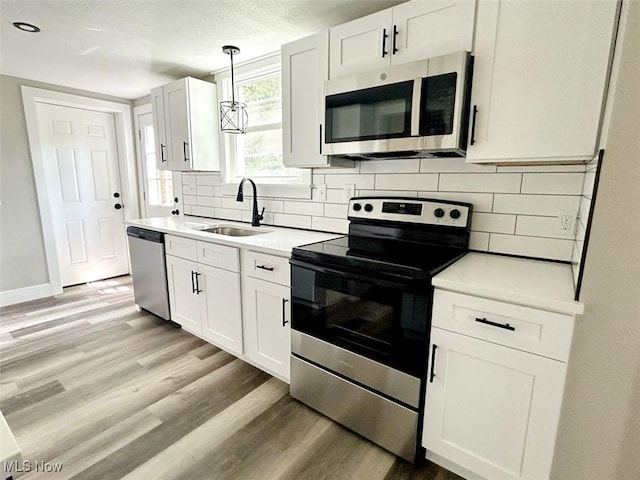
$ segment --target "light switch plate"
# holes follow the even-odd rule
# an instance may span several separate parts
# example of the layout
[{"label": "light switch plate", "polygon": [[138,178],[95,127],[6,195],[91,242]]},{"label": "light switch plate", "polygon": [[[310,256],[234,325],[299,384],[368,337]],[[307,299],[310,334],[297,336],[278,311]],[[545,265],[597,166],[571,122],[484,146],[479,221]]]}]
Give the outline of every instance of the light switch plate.
[{"label": "light switch plate", "polygon": [[350,199],[355,196],[355,184],[346,184],[344,185],[343,196],[343,200],[346,204]]}]

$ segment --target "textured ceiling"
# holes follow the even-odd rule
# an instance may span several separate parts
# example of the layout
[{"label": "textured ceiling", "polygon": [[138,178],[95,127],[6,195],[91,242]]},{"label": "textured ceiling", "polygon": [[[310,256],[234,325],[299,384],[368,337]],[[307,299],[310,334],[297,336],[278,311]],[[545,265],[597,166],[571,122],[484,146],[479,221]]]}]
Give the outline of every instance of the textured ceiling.
[{"label": "textured ceiling", "polygon": [[[242,53],[233,59],[238,63],[278,50],[282,44],[350,20],[401,3],[405,0],[64,0],[0,0],[0,73],[13,76],[102,93],[129,99],[136,99],[148,94],[150,89],[174,79],[189,75],[198,77],[229,65],[229,58],[220,48],[226,44],[238,45]],[[36,34],[21,32],[11,25],[16,21],[34,24],[42,29]]]}]

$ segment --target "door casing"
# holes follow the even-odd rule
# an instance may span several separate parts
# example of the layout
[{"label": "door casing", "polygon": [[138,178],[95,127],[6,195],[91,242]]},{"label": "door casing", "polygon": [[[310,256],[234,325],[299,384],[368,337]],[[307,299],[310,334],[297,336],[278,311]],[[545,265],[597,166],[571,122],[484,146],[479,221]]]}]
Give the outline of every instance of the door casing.
[{"label": "door casing", "polygon": [[21,86],[22,96],[37,194],[51,293],[55,295],[62,293],[62,282],[56,252],[56,240],[53,225],[49,196],[45,174],[43,157],[37,118],[36,103],[43,103],[113,113],[116,126],[116,137],[122,189],[122,200],[125,220],[140,218],[137,183],[131,105],[25,86]]}]

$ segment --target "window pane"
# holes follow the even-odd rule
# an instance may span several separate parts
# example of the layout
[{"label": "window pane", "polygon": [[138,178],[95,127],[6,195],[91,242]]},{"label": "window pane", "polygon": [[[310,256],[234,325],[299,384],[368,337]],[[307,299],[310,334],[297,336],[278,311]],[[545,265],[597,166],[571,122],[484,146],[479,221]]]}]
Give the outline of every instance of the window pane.
[{"label": "window pane", "polygon": [[281,93],[280,76],[279,75],[240,84],[240,99],[247,104],[247,112],[249,117],[250,125],[261,125],[277,123],[281,123]]},{"label": "window pane", "polygon": [[274,129],[255,132],[250,132],[238,138],[238,159],[240,164],[244,166],[244,170],[241,175],[261,177],[270,176],[299,176],[298,169],[288,169],[283,166],[282,151],[282,129]]}]

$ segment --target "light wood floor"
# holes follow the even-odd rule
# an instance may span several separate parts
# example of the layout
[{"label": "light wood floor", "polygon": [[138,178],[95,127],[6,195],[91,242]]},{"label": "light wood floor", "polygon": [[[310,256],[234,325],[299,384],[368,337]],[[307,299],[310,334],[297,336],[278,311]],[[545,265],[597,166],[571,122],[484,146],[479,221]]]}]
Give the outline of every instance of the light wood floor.
[{"label": "light wood floor", "polygon": [[292,399],[286,384],[203,341],[148,314],[135,311],[130,277],[119,278],[65,289],[64,295],[0,309],[0,407],[17,439],[25,460],[63,464],[61,473],[30,472],[21,478],[28,479],[213,479],[386,479],[423,479],[452,480],[461,478],[431,463],[416,468]]}]

